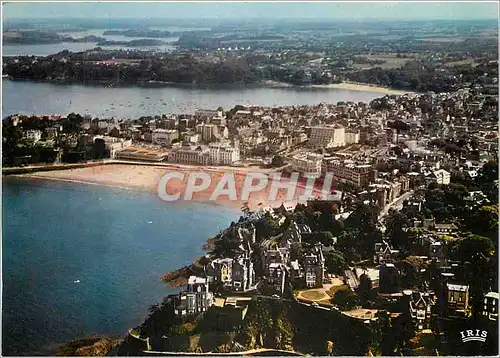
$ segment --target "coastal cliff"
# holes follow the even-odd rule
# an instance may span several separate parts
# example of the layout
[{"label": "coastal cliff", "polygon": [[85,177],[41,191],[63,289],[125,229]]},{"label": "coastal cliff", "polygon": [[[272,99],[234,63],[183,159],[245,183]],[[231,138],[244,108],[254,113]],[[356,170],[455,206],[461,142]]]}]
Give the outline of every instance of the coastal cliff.
[{"label": "coastal cliff", "polygon": [[59,347],[56,352],[56,356],[104,356],[112,354],[113,350],[119,346],[123,340],[121,339],[115,339],[104,337],[95,337],[93,338],[86,338],[73,341],[64,344]]},{"label": "coastal cliff", "polygon": [[246,354],[251,352],[278,351],[289,354],[338,355],[366,355],[374,336],[374,330],[360,321],[334,311],[320,310],[306,306],[290,300],[279,300],[261,296],[252,298],[242,315],[230,314],[226,307],[211,307],[204,315],[181,317],[174,315],[171,301],[167,298],[161,305],[152,307],[150,316],[126,338],[117,351],[119,355],[137,355],[146,352],[164,352],[219,353],[242,352]]}]

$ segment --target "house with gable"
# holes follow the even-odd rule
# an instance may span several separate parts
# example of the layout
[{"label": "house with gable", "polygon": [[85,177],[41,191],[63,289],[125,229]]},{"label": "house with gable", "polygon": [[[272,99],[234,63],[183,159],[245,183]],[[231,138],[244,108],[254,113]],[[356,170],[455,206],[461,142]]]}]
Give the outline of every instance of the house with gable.
[{"label": "house with gable", "polygon": [[209,291],[209,287],[208,280],[205,278],[194,276],[189,276],[186,290],[182,291],[174,300],[174,313],[181,316],[204,313],[214,302],[213,293]]},{"label": "house with gable", "polygon": [[228,286],[232,285],[232,274],[233,258],[223,258],[214,260],[207,265],[206,270],[206,275],[210,282],[221,282],[224,286]]},{"label": "house with gable", "polygon": [[271,263],[268,267],[268,271],[267,282],[268,286],[272,288],[274,292],[281,295],[284,293],[285,283],[287,274],[287,270],[285,265],[280,263]]},{"label": "house with gable", "polygon": [[406,290],[402,291],[408,300],[408,304],[409,312],[416,330],[421,330],[430,329],[432,314],[432,306],[435,304],[434,293]]},{"label": "house with gable", "polygon": [[232,283],[231,287],[233,291],[244,292],[252,288],[254,284],[255,278],[255,273],[252,262],[249,257],[245,256],[241,256],[234,259],[232,267]]},{"label": "house with gable", "polygon": [[482,314],[490,320],[494,321],[498,320],[498,310],[499,298],[500,296],[498,292],[488,292],[484,297],[484,306],[482,312]]},{"label": "house with gable", "polygon": [[316,245],[312,251],[304,256],[302,265],[304,274],[305,282],[306,287],[311,288],[318,288],[323,287],[323,283],[325,268],[325,261],[323,253],[320,245]]},{"label": "house with gable", "polygon": [[373,260],[375,264],[379,264],[389,262],[393,262],[395,258],[396,259],[399,254],[399,250],[393,250],[389,244],[384,240],[381,242],[375,243],[375,251],[374,258]]},{"label": "house with gable", "polygon": [[289,249],[295,244],[300,244],[302,241],[302,234],[307,233],[311,233],[311,230],[309,226],[304,224],[300,224],[295,221],[292,221],[289,226],[283,234],[277,246],[281,248],[285,247]]}]

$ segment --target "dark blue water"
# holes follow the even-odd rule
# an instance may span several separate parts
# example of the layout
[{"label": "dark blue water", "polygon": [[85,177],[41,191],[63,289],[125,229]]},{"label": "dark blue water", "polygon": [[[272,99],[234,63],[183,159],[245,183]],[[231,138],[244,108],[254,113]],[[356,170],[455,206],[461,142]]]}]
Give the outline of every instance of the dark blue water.
[{"label": "dark blue water", "polygon": [[92,334],[101,334],[122,336],[129,328],[140,324],[147,315],[148,307],[175,291],[159,281],[163,273],[190,262],[202,253],[201,247],[205,240],[239,217],[239,212],[230,209],[199,204],[166,203],[148,193],[102,187],[15,178],[3,179],[3,296],[2,351],[3,355],[32,355],[52,353],[58,343]]}]

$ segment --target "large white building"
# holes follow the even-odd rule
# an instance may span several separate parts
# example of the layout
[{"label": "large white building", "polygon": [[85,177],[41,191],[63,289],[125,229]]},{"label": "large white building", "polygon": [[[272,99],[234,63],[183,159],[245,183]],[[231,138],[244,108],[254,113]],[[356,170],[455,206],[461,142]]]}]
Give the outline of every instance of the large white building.
[{"label": "large white building", "polygon": [[333,179],[339,182],[343,182],[351,184],[357,187],[364,187],[371,183],[375,180],[375,171],[371,164],[355,164],[351,161],[342,161],[335,158],[327,158],[323,160],[322,169],[323,174],[329,173],[333,175]]},{"label": "large white building", "polygon": [[290,165],[290,169],[295,172],[304,173],[310,173],[321,174],[323,156],[319,154],[311,153],[302,153],[296,155],[291,158]]},{"label": "large white building", "polygon": [[226,143],[214,143],[209,146],[209,150],[210,164],[221,165],[231,165],[236,162],[240,161],[240,155],[239,146],[237,145],[233,147]]},{"label": "large white building", "polygon": [[155,129],[152,133],[152,141],[154,144],[163,145],[170,145],[174,139],[178,139],[179,138],[179,134],[177,130]]},{"label": "large white building", "polygon": [[319,125],[311,128],[311,134],[309,140],[309,146],[313,148],[328,148],[341,147],[346,145],[346,141],[345,128],[339,125]]},{"label": "large white building", "polygon": [[206,145],[192,146],[185,145],[178,149],[171,152],[168,157],[168,161],[183,164],[212,165],[231,165],[240,160],[239,146],[232,147],[227,143],[214,143],[207,147]]},{"label": "large white building", "polygon": [[209,152],[209,148],[205,146],[183,146],[178,149],[171,152],[168,157],[168,161],[171,162],[183,164],[208,165],[210,160]]},{"label": "large white building", "polygon": [[120,138],[111,137],[107,136],[95,136],[93,140],[95,143],[96,139],[100,139],[104,141],[106,150],[109,151],[110,156],[112,159],[116,158],[116,153],[122,150],[131,146],[132,145],[132,141],[131,139],[127,140]]}]

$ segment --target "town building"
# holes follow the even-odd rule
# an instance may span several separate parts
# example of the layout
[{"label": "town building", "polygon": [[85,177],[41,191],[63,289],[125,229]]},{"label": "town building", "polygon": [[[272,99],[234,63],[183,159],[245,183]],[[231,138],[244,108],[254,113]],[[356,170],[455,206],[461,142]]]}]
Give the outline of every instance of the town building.
[{"label": "town building", "polygon": [[446,283],[445,289],[446,305],[446,310],[449,314],[453,315],[457,315],[464,316],[468,314],[469,308],[469,286],[465,285],[458,284]]},{"label": "town building", "polygon": [[379,268],[379,293],[385,294],[390,293],[394,293],[399,292],[398,275],[397,269],[393,263],[382,263]]},{"label": "town building", "polygon": [[345,133],[345,141],[346,145],[352,144],[356,144],[360,142],[360,132],[359,130],[353,131],[355,130],[346,130]]},{"label": "town building", "polygon": [[285,258],[284,258],[281,250],[272,250],[271,249],[263,251],[262,258],[262,263],[265,274],[267,277],[269,274],[269,268],[271,264],[280,263],[285,263]]},{"label": "town building", "polygon": [[255,273],[252,262],[249,258],[245,257],[240,257],[233,260],[232,271],[232,290],[244,292],[252,288],[254,284],[255,277]]},{"label": "town building", "polygon": [[100,140],[104,141],[105,149],[109,154],[110,158],[115,159],[118,152],[131,146],[132,145],[132,141],[131,139],[127,140],[119,138],[112,137],[106,136],[96,136],[92,139],[95,144],[96,140]]},{"label": "town building", "polygon": [[344,161],[334,158],[325,158],[322,163],[322,170],[323,174],[329,173],[333,175],[333,179],[336,181],[350,184],[356,187],[364,187],[375,181],[376,172],[371,164],[364,164],[358,165],[349,160]]},{"label": "town building", "polygon": [[309,288],[319,288],[323,287],[323,283],[325,267],[323,253],[320,246],[316,246],[312,252],[304,256],[302,265],[304,270],[305,285]]},{"label": "town building", "polygon": [[197,117],[206,118],[219,117],[223,117],[223,111],[221,110],[201,109],[197,109],[195,112],[195,116]]},{"label": "town building", "polygon": [[210,281],[215,282],[219,282],[224,286],[228,286],[232,285],[232,276],[233,258],[220,258],[215,260],[214,260],[207,266],[206,270],[206,274]]},{"label": "town building", "polygon": [[207,143],[215,141],[219,138],[220,134],[219,133],[219,126],[215,124],[198,124],[196,127],[196,132],[201,134],[201,140],[205,143]]},{"label": "town building", "polygon": [[32,142],[33,143],[35,143],[41,140],[42,134],[43,133],[39,130],[28,130],[24,132],[25,136],[25,139]]},{"label": "town building", "polygon": [[152,142],[153,144],[162,145],[171,145],[174,140],[178,140],[179,138],[179,133],[177,130],[171,129],[155,129],[152,133]]},{"label": "town building", "polygon": [[376,243],[375,244],[374,264],[388,263],[392,262],[396,259],[399,254],[399,250],[393,250],[388,243],[384,240],[382,242]]},{"label": "town building", "polygon": [[170,162],[182,164],[209,165],[210,161],[209,148],[203,145],[199,146],[184,145],[180,148],[176,149],[169,153],[168,157],[168,161]]},{"label": "town building", "polygon": [[433,172],[432,182],[433,181],[434,181],[438,184],[445,185],[449,185],[450,183],[451,178],[451,174],[445,170],[444,169],[440,169],[438,170]]},{"label": "town building", "polygon": [[330,148],[341,147],[346,145],[345,134],[345,127],[338,125],[319,125],[311,128],[311,134],[309,138],[309,147],[316,149],[319,148]]},{"label": "town building", "polygon": [[128,147],[124,149],[116,152],[115,157],[116,159],[137,161],[158,162],[164,161],[167,157],[167,153],[163,152],[140,147]]},{"label": "town building", "polygon": [[56,138],[57,137],[59,132],[62,131],[62,126],[56,125],[46,128],[45,132],[48,140],[52,140]]},{"label": "town building", "polygon": [[227,143],[213,143],[215,144],[210,144],[209,149],[209,163],[213,165],[231,165],[236,162],[240,161],[240,156],[239,147],[237,144],[234,148]]},{"label": "town building", "polygon": [[429,237],[430,242],[429,249],[429,257],[431,260],[442,261],[445,257],[445,246],[443,242],[437,239],[435,239],[431,237]]},{"label": "town building", "polygon": [[321,175],[322,162],[323,156],[319,154],[311,153],[302,153],[293,156],[290,161],[290,169],[292,172],[307,173],[311,173]]},{"label": "town building", "polygon": [[188,282],[186,290],[179,293],[179,295],[174,302],[174,313],[181,316],[204,313],[214,302],[213,293],[209,291],[208,279],[195,276],[189,276]]},{"label": "town building", "polygon": [[306,233],[311,233],[311,228],[307,225],[298,223],[294,220],[293,220],[283,234],[277,246],[281,248],[286,248],[290,249],[294,244],[300,244],[302,241],[302,235]]},{"label": "town building", "polygon": [[285,284],[286,278],[287,273],[285,265],[280,263],[271,263],[268,267],[267,284],[273,291],[281,295],[284,293]]},{"label": "town building", "polygon": [[493,320],[494,321],[498,320],[498,311],[499,297],[499,293],[497,292],[490,292],[485,295],[484,300],[484,304],[482,312],[483,316],[487,317],[489,320]]},{"label": "town building", "polygon": [[412,319],[414,326],[415,330],[423,330],[430,329],[431,324],[432,312],[432,307],[435,303],[435,301],[432,293],[416,291],[406,290],[403,292],[409,301],[408,305],[409,307],[410,316]]}]

